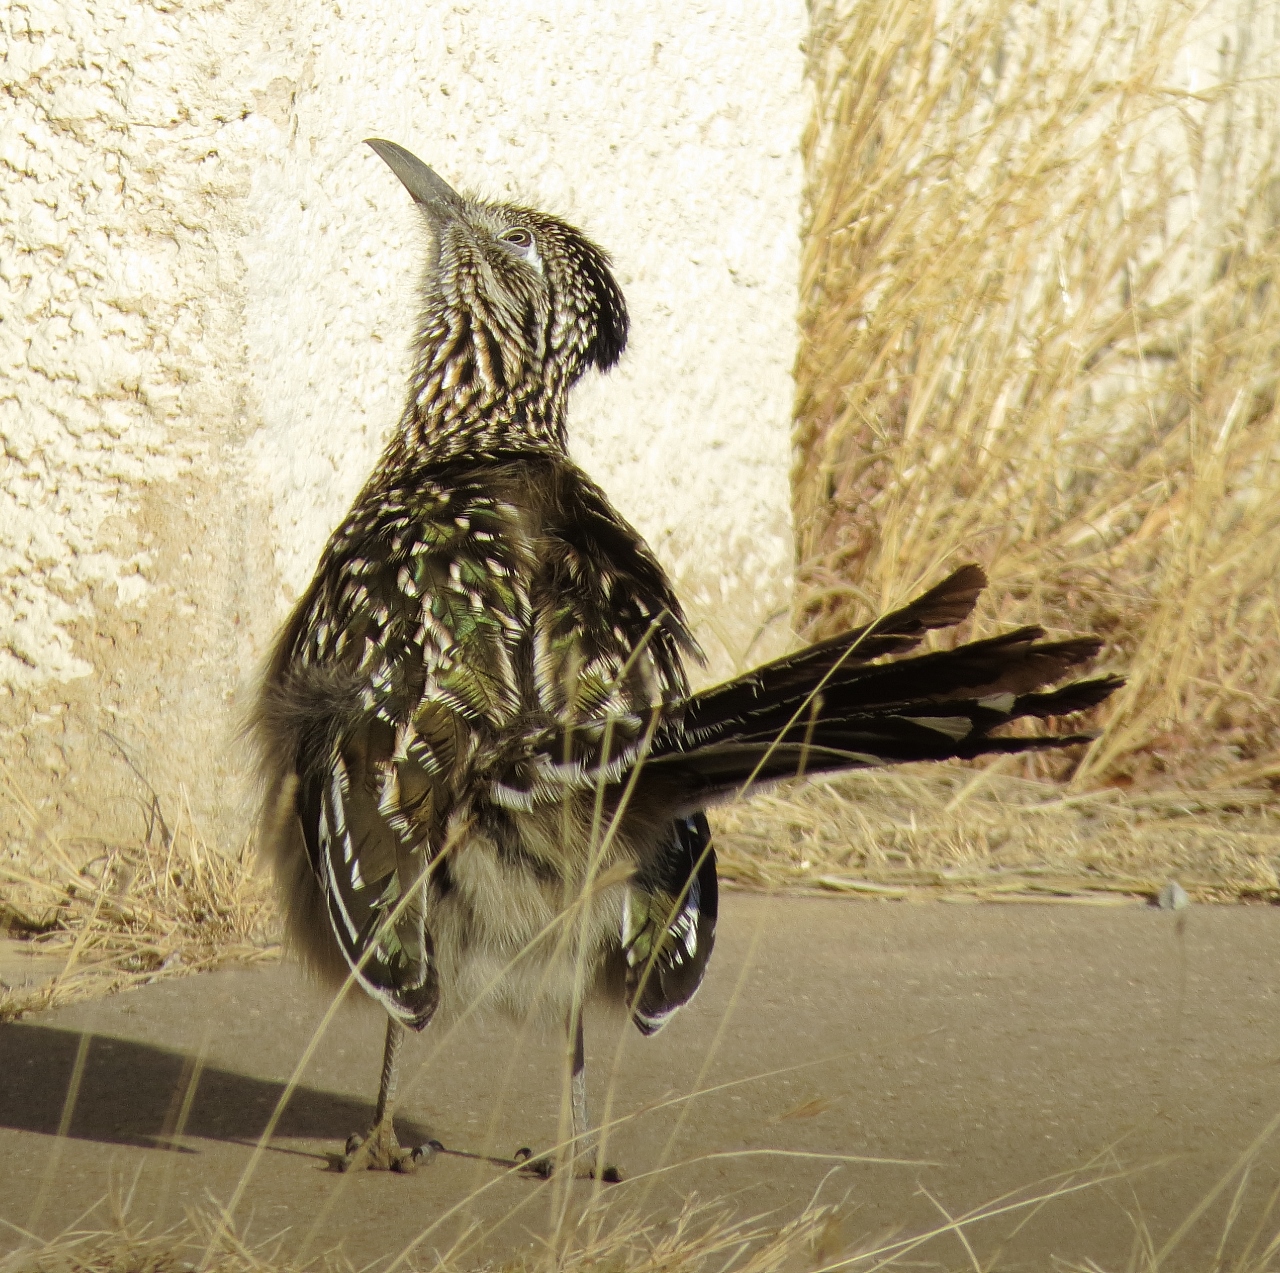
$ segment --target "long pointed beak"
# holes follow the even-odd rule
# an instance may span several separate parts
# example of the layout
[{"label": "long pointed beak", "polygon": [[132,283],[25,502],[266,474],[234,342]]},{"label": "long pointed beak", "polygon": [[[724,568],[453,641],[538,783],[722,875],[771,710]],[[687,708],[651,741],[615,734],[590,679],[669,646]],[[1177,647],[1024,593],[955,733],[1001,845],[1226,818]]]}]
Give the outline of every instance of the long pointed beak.
[{"label": "long pointed beak", "polygon": [[368,138],[365,143],[385,161],[418,204],[431,213],[448,215],[457,213],[463,206],[463,199],[428,166],[408,151],[394,142],[377,138]]}]

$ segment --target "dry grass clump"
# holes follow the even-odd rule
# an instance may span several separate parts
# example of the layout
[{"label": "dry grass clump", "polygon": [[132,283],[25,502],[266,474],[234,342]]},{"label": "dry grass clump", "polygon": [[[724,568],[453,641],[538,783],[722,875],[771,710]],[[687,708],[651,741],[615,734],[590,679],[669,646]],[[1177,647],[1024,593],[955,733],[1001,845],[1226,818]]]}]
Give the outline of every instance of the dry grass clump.
[{"label": "dry grass clump", "polygon": [[227,961],[266,958],[278,949],[270,944],[274,921],[267,882],[255,869],[248,846],[232,856],[202,843],[188,816],[171,829],[160,815],[150,818],[148,834],[135,844],[113,846],[72,844],[41,828],[34,813],[11,788],[5,788],[11,804],[39,830],[39,852],[20,861],[0,861],[0,935],[29,941],[34,949],[64,961],[56,976],[33,989],[0,987],[0,1021],[75,999],[133,987],[164,977],[207,969]]},{"label": "dry grass clump", "polygon": [[[705,1273],[763,1273],[821,1266],[835,1234],[832,1207],[813,1207],[787,1224],[762,1218],[739,1222],[723,1207],[705,1207],[693,1202],[671,1221],[655,1221],[630,1213],[620,1216],[594,1215],[536,1253],[497,1267],[521,1273]],[[328,1252],[297,1266],[289,1257],[280,1238],[256,1246],[242,1240],[224,1224],[196,1213],[184,1224],[157,1234],[120,1219],[109,1229],[73,1231],[45,1243],[33,1242],[0,1261],[0,1273],[192,1273],[272,1273],[287,1269],[349,1270],[354,1267],[342,1251]],[[473,1265],[438,1253],[427,1265],[451,1273]],[[407,1255],[403,1265],[411,1271],[425,1266]]]},{"label": "dry grass clump", "polygon": [[[28,1240],[0,1261],[0,1273],[192,1273],[207,1256],[206,1273],[262,1273],[288,1265],[279,1255],[278,1244],[249,1246],[230,1233],[220,1232],[199,1214],[186,1223],[164,1231],[155,1231],[117,1213],[109,1227],[95,1229],[76,1227],[48,1241]],[[334,1261],[327,1267],[340,1267]]]},{"label": "dry grass clump", "polygon": [[[456,1246],[440,1252],[387,1251],[365,1267],[453,1273],[476,1267],[508,1273],[827,1273],[927,1268],[965,1270],[1001,1267],[1000,1250],[981,1260],[969,1238],[997,1224],[1014,1237],[1056,1200],[1123,1181],[1126,1171],[1101,1166],[1057,1177],[954,1216],[944,1210],[937,1226],[916,1233],[854,1238],[857,1204],[811,1205],[791,1221],[768,1215],[737,1219],[730,1207],[688,1199],[679,1214],[665,1219],[596,1203],[562,1224],[530,1254],[477,1265]],[[20,1231],[25,1242],[0,1260],[0,1273],[287,1273],[351,1273],[356,1267],[341,1247],[300,1261],[291,1251],[288,1228],[266,1241],[250,1242],[235,1232],[225,1216],[191,1211],[185,1222],[163,1231],[135,1223],[117,1207],[109,1227],[75,1227],[46,1242]],[[1152,1234],[1139,1213],[1133,1217],[1134,1241],[1124,1273],[1155,1273],[1169,1267],[1186,1237],[1203,1225],[1214,1202],[1225,1195],[1231,1202],[1211,1266],[1215,1273],[1272,1273],[1280,1267],[1275,1191],[1247,1224],[1241,1220],[1247,1198],[1258,1192],[1250,1170],[1262,1142],[1276,1129],[1274,1120],[1171,1235]],[[1059,1260],[1055,1267],[1093,1273],[1100,1265]],[[1201,1267],[1179,1260],[1178,1268]]]},{"label": "dry grass clump", "polygon": [[1106,636],[1107,662],[1131,678],[1109,705],[1077,781],[1187,782],[1226,790],[1280,779],[1280,457],[1280,288],[1280,50],[1273,2],[1028,5],[1012,0],[826,0],[814,6],[809,62],[817,103],[804,143],[810,200],[803,252],[794,493],[800,568],[796,612],[800,631],[816,638],[888,607],[965,559],[983,562],[993,582],[971,631],[1025,622]]},{"label": "dry grass clump", "polygon": [[1083,792],[986,768],[917,766],[888,770],[871,770],[798,784],[716,812],[718,866],[724,878],[744,886],[906,899],[959,896],[985,901],[1154,900],[1172,878],[1196,901],[1280,900],[1280,808],[1270,792],[1255,790],[1200,793],[1105,789]]}]

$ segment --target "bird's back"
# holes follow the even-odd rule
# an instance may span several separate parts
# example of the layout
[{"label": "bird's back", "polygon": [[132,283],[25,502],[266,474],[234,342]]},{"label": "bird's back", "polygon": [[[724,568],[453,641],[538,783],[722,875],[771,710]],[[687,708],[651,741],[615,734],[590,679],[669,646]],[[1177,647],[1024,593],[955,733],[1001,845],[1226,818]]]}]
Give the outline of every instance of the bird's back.
[{"label": "bird's back", "polygon": [[[670,583],[647,547],[584,474],[562,456],[532,453],[378,470],[332,537],[310,586],[281,633],[265,681],[258,718],[271,809],[267,845],[290,898],[290,935],[318,969],[341,977],[355,964],[365,988],[412,1025],[429,1019],[441,1001],[460,1007],[487,991],[523,1013],[543,1002],[557,1011],[584,962],[589,976],[621,935],[625,872],[640,865],[664,831],[632,816],[623,835],[608,830],[617,776],[656,723],[651,708],[680,701],[688,694],[682,655],[696,651]],[[428,888],[413,887],[429,867]]]}]

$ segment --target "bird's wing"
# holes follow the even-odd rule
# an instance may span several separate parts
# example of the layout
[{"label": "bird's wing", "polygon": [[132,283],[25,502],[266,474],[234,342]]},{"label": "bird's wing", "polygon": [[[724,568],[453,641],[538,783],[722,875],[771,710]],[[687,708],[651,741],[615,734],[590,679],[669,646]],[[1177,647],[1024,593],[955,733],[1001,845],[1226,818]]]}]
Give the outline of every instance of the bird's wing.
[{"label": "bird's wing", "polygon": [[629,884],[624,907],[622,946],[626,961],[626,994],[633,1021],[645,1036],[654,1033],[695,993],[702,981],[714,944],[718,904],[716,863],[706,816],[700,812],[673,820],[670,835]]},{"label": "bird's wing", "polygon": [[431,1017],[438,995],[421,879],[446,844],[449,821],[467,775],[522,711],[516,652],[529,628],[528,602],[522,582],[529,548],[516,511],[468,486],[419,478],[358,503],[328,546],[315,582],[287,628],[268,683],[276,718],[299,722],[292,736],[298,779],[297,809],[313,870],[322,887],[334,934],[347,962],[365,988],[406,1024],[421,1026]]},{"label": "bird's wing", "polygon": [[419,882],[432,857],[430,840],[413,841],[394,825],[386,809],[400,806],[401,776],[397,763],[370,754],[366,730],[357,729],[331,759],[327,772],[300,784],[297,808],[307,846],[326,901],[330,923],[346,961],[365,990],[381,1002],[393,1016],[418,1029],[434,1016],[440,995]]}]

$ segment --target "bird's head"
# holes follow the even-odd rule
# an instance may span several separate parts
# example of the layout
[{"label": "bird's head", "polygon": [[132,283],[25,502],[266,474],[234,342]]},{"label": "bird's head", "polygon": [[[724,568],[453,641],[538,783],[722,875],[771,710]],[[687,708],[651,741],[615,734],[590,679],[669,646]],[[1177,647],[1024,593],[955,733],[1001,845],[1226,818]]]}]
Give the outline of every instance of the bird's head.
[{"label": "bird's head", "polygon": [[520,413],[537,408],[539,397],[554,412],[568,389],[592,365],[605,371],[617,362],[626,344],[629,316],[606,254],[577,229],[553,216],[529,208],[464,198],[418,158],[393,142],[370,138],[367,143],[391,168],[429,220],[437,255],[427,280],[427,307],[420,336],[423,360],[415,373],[414,395],[422,408],[434,403],[449,417],[509,410],[514,399],[522,402]]}]

